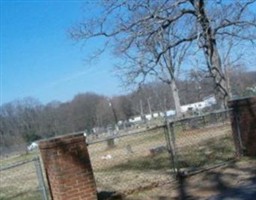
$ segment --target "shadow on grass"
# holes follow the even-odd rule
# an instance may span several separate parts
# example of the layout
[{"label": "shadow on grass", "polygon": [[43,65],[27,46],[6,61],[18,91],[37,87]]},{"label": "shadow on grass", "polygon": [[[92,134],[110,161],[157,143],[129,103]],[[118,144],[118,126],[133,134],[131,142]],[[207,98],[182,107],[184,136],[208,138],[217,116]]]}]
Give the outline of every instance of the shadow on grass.
[{"label": "shadow on grass", "polygon": [[219,174],[215,174],[217,180],[216,181],[218,184],[218,190],[220,194],[210,197],[209,200],[227,200],[231,199],[248,200],[255,200],[256,198],[256,177],[252,177],[248,179],[249,183],[245,184],[242,184],[235,187],[230,187],[223,183],[222,177],[223,176]]},{"label": "shadow on grass", "polygon": [[[188,177],[184,176],[178,177],[178,185],[179,195],[177,199],[186,200],[202,199],[215,200],[226,200],[230,199],[249,200],[254,200],[256,197],[256,169],[251,167],[242,167],[235,164],[237,163],[232,163],[227,167],[232,171],[225,171],[225,168],[221,168],[217,170],[205,171],[202,175],[201,186],[194,191],[198,192],[191,192],[197,183],[193,181],[193,177]],[[204,198],[200,197],[200,192],[211,191],[216,194],[211,196],[212,197]],[[242,173],[251,174],[247,177],[240,177],[237,175]],[[233,183],[237,181],[237,185]],[[241,183],[238,182],[241,181]]]},{"label": "shadow on grass", "polygon": [[[193,200],[207,199],[210,200],[225,200],[232,199],[247,200],[251,200],[256,199],[256,163],[254,158],[244,158],[239,161],[234,161],[220,167],[216,168],[196,174],[192,176],[187,176],[184,174],[180,174],[177,177],[177,181],[171,185],[163,188],[163,192],[159,193],[159,189],[155,191],[154,190],[142,191],[144,197],[140,199],[140,195],[129,196],[126,200],[139,200],[145,199],[145,195],[150,200]],[[174,194],[171,192],[175,191]]]},{"label": "shadow on grass", "polygon": [[100,191],[102,192],[98,192],[97,196],[97,200],[123,200],[125,199],[124,195],[121,194],[116,192],[110,191]]}]

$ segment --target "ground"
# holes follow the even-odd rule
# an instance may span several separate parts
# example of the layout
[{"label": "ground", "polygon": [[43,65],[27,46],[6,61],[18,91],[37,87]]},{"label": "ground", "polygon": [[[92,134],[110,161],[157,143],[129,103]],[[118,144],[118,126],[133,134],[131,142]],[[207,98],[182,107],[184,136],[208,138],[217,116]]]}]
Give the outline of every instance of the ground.
[{"label": "ground", "polygon": [[181,179],[181,181],[174,181],[156,188],[152,188],[148,190],[142,191],[129,195],[124,198],[127,200],[169,200],[184,199],[199,200],[208,199],[213,200],[228,199],[251,200],[256,198],[256,159],[243,158],[236,161],[234,161],[222,166],[195,174],[191,176]]}]

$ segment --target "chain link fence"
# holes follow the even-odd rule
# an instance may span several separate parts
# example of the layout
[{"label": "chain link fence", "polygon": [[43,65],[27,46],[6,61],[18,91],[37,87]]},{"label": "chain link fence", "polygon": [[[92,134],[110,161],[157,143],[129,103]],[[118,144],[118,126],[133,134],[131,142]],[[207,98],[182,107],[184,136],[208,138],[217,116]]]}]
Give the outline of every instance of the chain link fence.
[{"label": "chain link fence", "polygon": [[9,161],[2,160],[0,167],[0,200],[11,200],[9,199],[16,200],[48,200],[47,192],[44,180],[41,166],[39,158],[34,158],[29,160],[25,160],[15,163],[5,163]]},{"label": "chain link fence", "polygon": [[169,182],[175,179],[179,172],[192,172],[217,165],[222,164],[235,158],[235,151],[229,117],[229,111],[220,111],[198,116],[169,122],[168,120],[161,125],[141,131],[118,134],[110,136],[106,139],[102,139],[97,141],[90,140],[88,147],[96,181],[97,187],[99,191],[112,191],[119,192],[123,194],[127,194],[145,189],[149,189]]},{"label": "chain link fence", "polygon": [[170,136],[170,141],[172,145],[172,150],[174,157],[174,162],[176,170],[181,172],[185,172],[187,173],[199,170],[202,168],[206,168],[221,164],[222,164],[235,158],[235,150],[230,121],[229,116],[229,111],[224,111],[214,112],[209,114],[196,117],[188,118],[168,123],[171,137]]},{"label": "chain link fence", "polygon": [[171,164],[165,138],[165,130],[164,125],[146,130],[142,132],[133,132],[121,135],[116,135],[100,141],[90,142],[88,147],[98,191],[112,191],[119,192],[123,194],[127,194],[139,190],[156,186],[170,181],[171,178],[170,173],[170,168]]}]

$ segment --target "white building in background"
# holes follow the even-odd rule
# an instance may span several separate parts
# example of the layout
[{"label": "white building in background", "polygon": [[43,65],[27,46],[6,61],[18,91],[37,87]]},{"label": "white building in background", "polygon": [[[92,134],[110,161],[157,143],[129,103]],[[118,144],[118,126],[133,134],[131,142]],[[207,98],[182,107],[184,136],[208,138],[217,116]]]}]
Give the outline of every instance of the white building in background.
[{"label": "white building in background", "polygon": [[151,119],[159,117],[163,117],[164,115],[164,113],[162,112],[157,112],[150,114],[146,114],[145,117],[147,120],[151,120]]},{"label": "white building in background", "polygon": [[206,107],[207,107],[205,102],[203,101],[199,102],[196,102],[194,103],[181,106],[181,112],[184,112],[182,113],[189,111],[201,110]]},{"label": "white building in background", "polygon": [[[190,111],[199,111],[205,108],[210,107],[216,104],[216,99],[212,94],[211,96],[205,97],[203,100],[203,101],[193,103],[184,105],[181,106],[181,112],[184,113]],[[164,117],[166,113],[167,118],[168,117],[173,116],[177,113],[176,112],[175,110],[167,110],[165,114],[162,112],[156,112],[151,114],[147,114],[145,115],[145,119],[150,120],[153,118],[162,117]],[[137,123],[142,121],[142,117],[140,116],[136,116],[134,117],[129,119],[129,122],[132,123]]]},{"label": "white building in background", "polygon": [[213,95],[211,96],[205,97],[203,100],[206,104],[207,107],[209,107],[216,104],[217,102],[216,103],[216,99]]},{"label": "white building in background", "polygon": [[173,116],[177,113],[176,112],[175,110],[169,110],[167,111],[166,112],[166,116],[168,117]]},{"label": "white building in background", "polygon": [[[154,118],[161,117],[165,116],[164,115],[164,113],[162,112],[154,112],[156,113],[149,114],[145,114],[145,118],[146,120],[150,120]],[[137,123],[142,121],[142,117],[140,116],[135,116],[129,119],[130,124],[131,123]]]},{"label": "white building in background", "polygon": [[134,123],[142,121],[142,117],[140,116],[135,116],[129,119],[130,124],[131,123]]},{"label": "white building in background", "polygon": [[201,110],[207,107],[211,107],[211,106],[216,104],[216,98],[213,96],[209,96],[205,98],[204,97],[203,101],[193,103],[181,106],[181,110],[183,113],[188,111],[192,111]]}]

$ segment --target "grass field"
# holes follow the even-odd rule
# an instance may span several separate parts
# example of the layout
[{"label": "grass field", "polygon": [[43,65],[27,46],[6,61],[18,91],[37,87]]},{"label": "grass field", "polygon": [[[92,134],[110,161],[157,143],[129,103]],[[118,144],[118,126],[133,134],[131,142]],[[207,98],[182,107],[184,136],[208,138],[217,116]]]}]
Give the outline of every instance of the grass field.
[{"label": "grass field", "polygon": [[[163,129],[150,131],[139,134],[131,135],[117,139],[114,148],[109,149],[106,142],[89,145],[89,150],[96,180],[99,190],[116,191],[123,193],[134,191],[138,188],[146,188],[152,185],[157,185],[160,183],[168,182],[173,179],[172,172],[172,164],[170,160],[170,156],[167,151],[163,151],[155,155],[150,155],[150,149],[161,146],[166,146],[166,141],[163,133]],[[176,146],[179,168],[193,168],[216,164],[234,158],[234,147],[231,132],[230,124],[219,124],[212,127],[208,127],[186,131],[176,131]],[[132,148],[132,153],[127,152],[127,148],[128,145]],[[112,157],[108,159],[103,159],[108,155]]]},{"label": "grass field", "polygon": [[0,169],[7,167],[14,164],[15,163],[23,162],[28,160],[32,160],[33,158],[38,157],[39,153],[36,149],[35,151],[27,152],[29,153],[16,154],[16,155],[0,157]]},{"label": "grass field", "polygon": [[[38,182],[36,174],[35,167],[33,161],[32,161],[19,165],[20,166],[11,167],[5,170],[1,170],[0,173],[0,200],[34,200],[41,199],[40,193],[38,189]],[[12,158],[12,161],[14,161],[14,158]],[[20,161],[21,158],[17,159]]]}]

